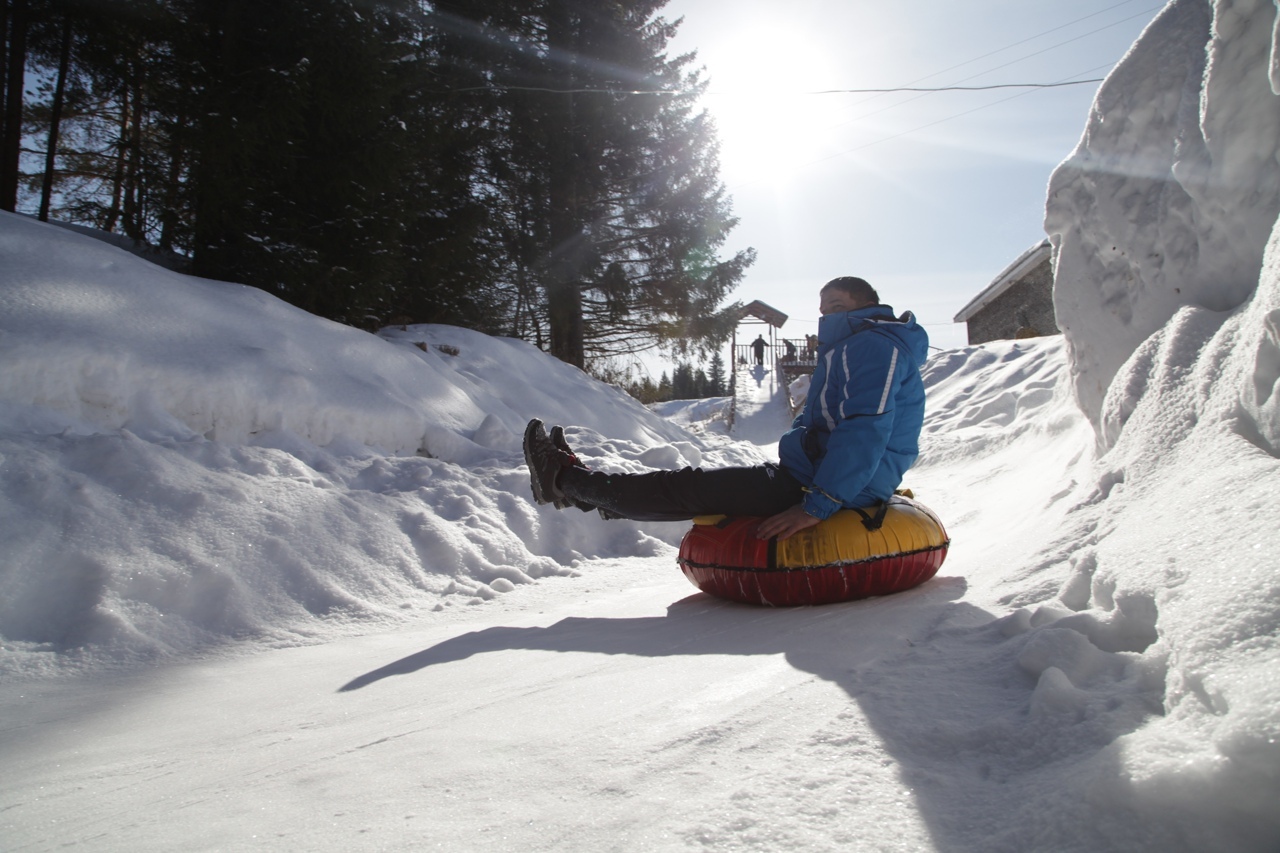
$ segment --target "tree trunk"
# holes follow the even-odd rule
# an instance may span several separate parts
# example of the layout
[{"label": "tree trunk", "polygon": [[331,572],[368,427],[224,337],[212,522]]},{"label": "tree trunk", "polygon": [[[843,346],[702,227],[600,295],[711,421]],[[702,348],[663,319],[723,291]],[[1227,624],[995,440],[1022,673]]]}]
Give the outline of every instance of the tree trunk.
[{"label": "tree trunk", "polygon": [[[159,239],[159,248],[167,253],[172,250],[174,245],[174,233],[179,221],[178,201],[179,185],[185,160],[185,150],[178,142],[172,141],[169,155],[169,167],[167,185],[165,189],[166,199],[160,212],[161,228]],[[179,130],[176,136],[184,135],[187,124],[185,115],[180,115],[174,123]]]},{"label": "tree trunk", "polygon": [[240,41],[240,17],[244,12],[243,3],[226,0],[206,0],[199,4],[205,33],[204,57],[206,84],[200,98],[201,108],[197,114],[197,139],[192,162],[193,224],[193,271],[198,275],[221,275],[220,257],[226,255],[226,245],[235,235],[237,207],[242,196],[239,188],[227,185],[235,177],[239,151],[235,122],[236,110],[232,88],[236,74],[243,68]]},{"label": "tree trunk", "polygon": [[552,206],[550,221],[551,252],[547,262],[546,289],[551,353],[562,361],[583,368],[585,361],[583,310],[581,283],[581,261],[587,240],[577,215],[575,196],[575,177],[572,172],[553,169],[550,176],[550,199]]},{"label": "tree trunk", "polygon": [[3,144],[0,148],[0,210],[15,211],[17,202],[22,126],[22,112],[24,96],[24,78],[26,55],[26,0],[15,0],[10,13],[10,32]]},{"label": "tree trunk", "polygon": [[0,140],[6,138],[8,122],[6,113],[7,95],[8,87],[7,82],[9,27],[10,16],[9,9],[10,4],[9,0],[0,0]]},{"label": "tree trunk", "polygon": [[126,149],[131,105],[127,86],[121,91],[121,99],[119,132],[116,147],[116,158],[113,178],[111,203],[106,221],[103,227],[107,232],[114,232],[121,215],[121,207],[125,176]]},{"label": "tree trunk", "polygon": [[[550,209],[549,224],[550,248],[546,263],[545,278],[551,354],[565,362],[583,368],[585,363],[584,330],[581,279],[581,267],[587,240],[580,211],[581,195],[574,108],[574,96],[570,94],[548,94],[550,122],[547,127],[554,128],[558,138],[546,140],[549,157],[548,186]],[[550,56],[576,56],[572,17],[567,3],[561,0],[551,4],[547,20],[547,42]],[[571,70],[563,88],[573,88],[575,76]]]},{"label": "tree trunk", "polygon": [[126,235],[135,240],[141,240],[145,237],[141,184],[142,130],[143,114],[141,87],[135,76],[132,95],[133,108],[129,124],[129,137],[125,170],[125,188],[123,206],[123,230]]},{"label": "tree trunk", "polygon": [[48,221],[51,200],[55,162],[60,130],[60,123],[65,93],[65,87],[69,66],[72,38],[72,20],[70,15],[65,15],[59,58],[59,65],[50,119],[50,124],[39,212],[38,217],[40,221]]}]

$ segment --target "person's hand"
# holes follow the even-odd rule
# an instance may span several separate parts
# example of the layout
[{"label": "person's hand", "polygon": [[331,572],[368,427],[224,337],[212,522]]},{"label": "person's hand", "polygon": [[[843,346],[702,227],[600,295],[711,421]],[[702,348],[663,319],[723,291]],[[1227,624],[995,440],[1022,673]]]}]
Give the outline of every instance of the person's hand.
[{"label": "person's hand", "polygon": [[760,524],[756,536],[761,539],[768,539],[774,537],[785,539],[803,530],[817,525],[821,520],[807,514],[803,509],[802,504],[798,504],[788,509],[768,518]]}]

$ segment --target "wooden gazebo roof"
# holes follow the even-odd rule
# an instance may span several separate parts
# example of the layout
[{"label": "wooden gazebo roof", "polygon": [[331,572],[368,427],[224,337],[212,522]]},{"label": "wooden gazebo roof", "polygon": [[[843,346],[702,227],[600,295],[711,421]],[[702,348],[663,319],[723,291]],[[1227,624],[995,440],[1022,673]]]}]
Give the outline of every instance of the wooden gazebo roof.
[{"label": "wooden gazebo roof", "polygon": [[755,300],[741,308],[738,321],[751,317],[762,321],[775,328],[781,328],[788,319],[788,315],[758,300]]}]

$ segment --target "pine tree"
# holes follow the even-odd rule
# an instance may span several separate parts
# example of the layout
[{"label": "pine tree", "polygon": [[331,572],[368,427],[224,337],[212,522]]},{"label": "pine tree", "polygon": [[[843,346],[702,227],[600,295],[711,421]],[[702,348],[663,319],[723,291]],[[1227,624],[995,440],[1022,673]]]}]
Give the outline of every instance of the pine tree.
[{"label": "pine tree", "polygon": [[[695,354],[727,336],[733,311],[719,307],[754,257],[749,250],[722,260],[716,255],[734,221],[718,178],[712,127],[693,107],[701,85],[690,56],[668,58],[664,52],[675,27],[655,15],[665,0],[276,0],[0,0],[8,69],[34,67],[38,97],[18,103],[26,159],[0,176],[18,182],[19,203],[34,212],[128,234],[184,256],[197,274],[257,285],[317,314],[364,326],[395,322],[451,322],[524,338],[576,365],[663,344],[680,355]],[[12,160],[13,134],[8,133],[1,162]]]},{"label": "pine tree", "polygon": [[[200,274],[258,285],[314,312],[363,326],[399,319],[462,322],[498,332],[502,294],[481,286],[496,270],[484,200],[475,195],[478,141],[476,114],[460,115],[432,78],[439,69],[417,0],[282,0],[265,6],[240,0],[27,0],[32,63],[40,69],[41,97],[28,106],[27,148],[44,143],[43,169],[23,175],[26,205],[59,218],[122,232],[189,256]],[[58,73],[66,21],[73,22],[67,74]],[[54,116],[60,90],[65,109]]]},{"label": "pine tree", "polygon": [[672,373],[671,384],[671,398],[676,400],[689,399],[695,396],[695,389],[693,383],[693,373],[690,365],[683,362],[677,362]]},{"label": "pine tree", "polygon": [[157,184],[157,146],[152,121],[155,115],[143,101],[144,92],[150,100],[157,52],[156,22],[164,14],[159,0],[25,0],[28,20],[28,62],[38,71],[33,76],[36,95],[24,109],[23,146],[30,153],[19,176],[19,204],[36,210],[42,219],[55,216],[145,238],[151,218],[159,208],[150,194]]},{"label": "pine tree", "polygon": [[712,396],[711,388],[706,372],[700,367],[694,372],[693,379],[693,397],[700,399]]},{"label": "pine tree", "polygon": [[385,1],[356,5],[340,0],[282,0],[264,5],[248,0],[187,0],[195,40],[189,44],[195,72],[205,72],[192,123],[195,153],[191,176],[195,267],[200,274],[256,283],[315,313],[360,325],[376,325],[387,314],[401,269],[402,181],[410,171],[407,127],[394,113],[405,88],[419,82],[398,69],[397,60],[411,52],[405,3]]},{"label": "pine tree", "polygon": [[708,379],[709,384],[708,395],[717,397],[726,395],[727,391],[724,360],[719,350],[713,353],[710,361]]},{"label": "pine tree", "polygon": [[[520,299],[522,333],[539,338],[553,354],[580,367],[587,358],[639,351],[661,343],[685,352],[724,339],[733,325],[732,312],[718,307],[755,257],[749,250],[722,261],[715,255],[734,223],[718,176],[714,136],[708,118],[693,109],[702,86],[688,56],[667,59],[665,50],[675,26],[655,16],[665,0],[526,0],[516,3],[491,0],[462,0],[440,5],[436,16],[441,29],[464,34],[444,56],[451,67],[469,69],[483,84],[473,96],[490,104],[497,146],[486,162],[482,181],[503,215],[506,234],[504,268],[507,286]],[[625,94],[637,90],[661,90],[678,94]]]},{"label": "pine tree", "polygon": [[50,111],[44,169],[41,185],[41,193],[38,217],[41,221],[48,221],[53,187],[53,176],[56,165],[56,157],[61,126],[61,119],[65,101],[67,82],[69,76],[73,29],[71,15],[64,13],[61,39],[58,52],[58,67]]},{"label": "pine tree", "polygon": [[[486,40],[478,36],[470,24],[443,9],[448,4],[435,4],[414,17],[418,28],[413,55],[413,72],[418,83],[410,88],[398,114],[407,124],[412,167],[404,183],[406,219],[402,246],[406,254],[404,271],[391,315],[415,322],[453,323],[492,333],[536,338],[538,324],[526,322],[533,304],[519,277],[508,277],[508,258],[519,257],[520,246],[530,229],[518,204],[495,193],[493,169],[510,159],[502,153],[511,145],[500,136],[493,100],[469,90],[487,80]],[[452,63],[449,57],[461,54],[478,56],[475,65]]]},{"label": "pine tree", "polygon": [[0,28],[0,39],[5,45],[3,74],[5,82],[3,104],[0,119],[0,210],[16,211],[19,181],[25,80],[25,68],[27,60],[27,42],[30,19],[27,0],[4,0],[4,27]]}]

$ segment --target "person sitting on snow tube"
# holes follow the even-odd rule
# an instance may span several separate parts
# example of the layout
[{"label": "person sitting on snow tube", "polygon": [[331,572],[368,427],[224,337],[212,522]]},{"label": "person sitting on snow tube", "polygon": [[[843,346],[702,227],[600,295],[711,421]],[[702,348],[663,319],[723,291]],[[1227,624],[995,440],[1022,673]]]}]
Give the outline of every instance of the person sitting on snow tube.
[{"label": "person sitting on snow tube", "polygon": [[821,288],[817,361],[805,405],[779,443],[780,463],[706,470],[696,468],[635,474],[613,474],[588,470],[570,449],[560,426],[553,427],[549,436],[541,419],[530,420],[523,441],[535,501],[562,509],[574,505],[585,511],[598,509],[603,517],[639,520],[686,520],[705,515],[764,516],[756,535],[762,539],[785,539],[841,511],[887,502],[918,455],[919,435],[923,424],[925,393],[919,370],[927,355],[928,335],[909,311],[897,318],[866,280],[841,276]]}]

